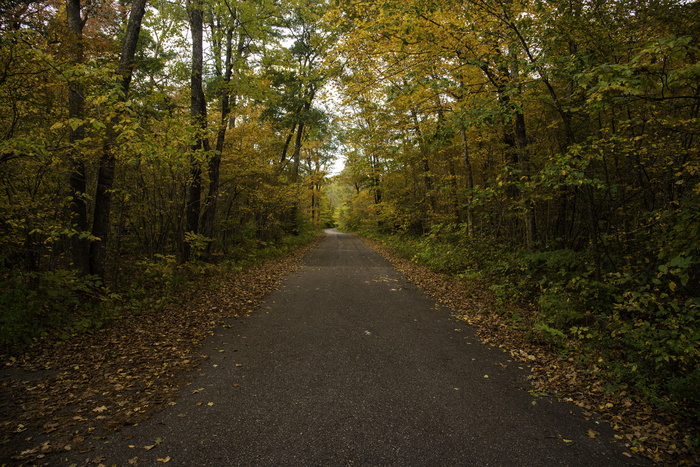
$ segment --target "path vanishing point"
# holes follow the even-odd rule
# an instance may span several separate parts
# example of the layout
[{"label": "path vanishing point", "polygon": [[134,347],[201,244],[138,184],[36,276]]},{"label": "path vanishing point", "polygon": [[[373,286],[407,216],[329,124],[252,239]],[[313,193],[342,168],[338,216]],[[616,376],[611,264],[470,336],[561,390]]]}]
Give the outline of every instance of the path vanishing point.
[{"label": "path vanishing point", "polygon": [[[96,440],[95,449],[72,460],[78,464],[97,459],[106,465],[231,466],[555,466],[603,466],[646,465],[645,459],[624,457],[622,447],[614,444],[612,430],[602,423],[586,421],[574,405],[529,394],[528,369],[501,350],[480,343],[471,327],[452,318],[449,310],[435,303],[354,236],[329,231],[327,237],[305,258],[302,266],[247,319],[232,321],[232,327],[221,328],[205,342],[203,352],[210,356],[192,376],[194,382],[182,391],[177,403],[138,426],[126,427],[106,441]],[[589,438],[589,429],[601,434]],[[158,441],[156,448],[144,450]]]}]

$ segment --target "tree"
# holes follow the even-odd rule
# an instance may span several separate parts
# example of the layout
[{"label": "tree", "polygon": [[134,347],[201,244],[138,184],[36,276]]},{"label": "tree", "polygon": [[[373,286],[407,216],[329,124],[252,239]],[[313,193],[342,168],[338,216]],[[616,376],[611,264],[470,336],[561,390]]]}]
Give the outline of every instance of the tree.
[{"label": "tree", "polygon": [[[70,184],[72,200],[72,208],[77,232],[73,236],[72,252],[74,265],[83,275],[90,273],[90,247],[88,238],[85,234],[89,231],[87,205],[86,200],[87,190],[86,171],[85,164],[81,157],[73,155],[72,160],[72,169],[70,175]],[[79,66],[83,64],[84,55],[83,50],[83,31],[87,17],[82,15],[82,9],[81,0],[67,0],[66,5],[67,24],[71,35],[69,42],[70,55],[74,66]],[[78,79],[69,84],[68,119],[83,120],[85,103],[84,88]],[[69,143],[78,151],[78,146],[85,136],[85,124],[79,123],[74,129],[71,125]]]},{"label": "tree", "polygon": [[206,134],[207,126],[207,105],[203,85],[203,17],[204,13],[202,0],[193,0],[188,3],[188,13],[192,38],[192,60],[190,94],[190,113],[195,136],[191,147],[190,178],[186,210],[186,219],[183,258],[187,262],[192,256],[192,249],[200,230],[202,179],[201,162],[210,150],[208,138]]},{"label": "tree", "polygon": [[[90,244],[90,272],[101,276],[105,274],[106,259],[110,228],[110,213],[112,205],[112,192],[114,185],[114,174],[116,161],[115,148],[120,120],[119,116],[115,115],[108,121],[98,170],[96,191],[95,195],[92,234],[100,240]],[[117,103],[126,103],[133,72],[135,55],[143,17],[145,10],[146,0],[135,0],[132,4],[116,72],[116,86],[115,91]]]}]

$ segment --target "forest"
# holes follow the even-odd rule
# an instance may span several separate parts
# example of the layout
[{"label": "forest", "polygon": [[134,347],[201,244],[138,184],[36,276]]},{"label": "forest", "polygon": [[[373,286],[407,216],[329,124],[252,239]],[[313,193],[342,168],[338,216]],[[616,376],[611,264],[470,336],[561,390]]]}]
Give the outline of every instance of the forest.
[{"label": "forest", "polygon": [[[307,242],[319,228],[336,226],[377,239],[408,259],[489,290],[500,304],[518,303],[523,313],[497,308],[514,327],[527,328],[532,340],[606,372],[610,391],[633,392],[660,409],[700,421],[700,3],[682,0],[153,0],[1,0],[0,17],[0,352],[12,354],[45,333],[88,332],[115,315],[158,305],[210,267],[239,268]],[[335,159],[345,161],[342,173],[331,173]]]},{"label": "forest", "polygon": [[334,118],[322,105],[323,87],[335,69],[323,62],[334,36],[319,21],[329,6],[312,2],[244,1],[191,2],[10,0],[2,3],[0,95],[2,139],[0,143],[0,232],[0,305],[2,309],[0,343],[3,351],[14,351],[41,334],[62,328],[79,331],[102,325],[111,315],[160,305],[192,278],[201,276],[209,264],[235,269],[306,242],[322,222],[320,189],[337,143]]},{"label": "forest", "polygon": [[334,52],[345,63],[338,81],[348,105],[345,144],[346,168],[329,190],[333,197],[347,200],[337,209],[340,226],[373,236],[415,262],[488,288],[500,304],[519,303],[524,311],[497,310],[515,327],[525,328],[531,339],[580,361],[583,366],[608,375],[607,391],[636,393],[664,410],[679,411],[700,421],[700,165],[699,152],[700,70],[699,59],[700,4],[680,1],[416,1],[401,2],[343,2],[333,18],[345,33]]}]

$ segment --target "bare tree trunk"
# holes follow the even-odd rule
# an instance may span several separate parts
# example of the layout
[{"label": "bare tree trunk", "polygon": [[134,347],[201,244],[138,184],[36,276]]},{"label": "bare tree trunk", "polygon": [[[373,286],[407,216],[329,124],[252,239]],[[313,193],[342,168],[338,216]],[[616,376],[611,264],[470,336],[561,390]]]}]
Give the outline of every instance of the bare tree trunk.
[{"label": "bare tree trunk", "polygon": [[[519,166],[522,172],[523,176],[529,178],[530,174],[529,165],[529,157],[527,153],[527,140],[524,114],[520,111],[517,111],[515,116],[514,127],[515,142],[519,155]],[[532,200],[524,198],[523,202],[525,210],[524,226],[525,228],[525,239],[526,245],[529,250],[533,250],[536,236],[536,227],[534,207]]]},{"label": "bare tree trunk", "polygon": [[425,189],[425,196],[431,209],[431,214],[435,212],[436,208],[436,201],[433,192],[433,182],[430,171],[429,154],[424,135],[416,111],[412,108],[410,113],[411,113],[416,133],[418,135],[419,147],[421,155],[421,162],[422,178]]},{"label": "bare tree trunk", "polygon": [[[482,66],[482,70],[490,81],[496,86],[499,102],[506,114],[513,114],[513,125],[505,128],[504,141],[506,148],[506,158],[509,166],[520,168],[524,177],[529,177],[529,160],[525,120],[524,115],[513,103],[507,87],[519,73],[516,66],[512,72],[506,65],[501,65],[494,70],[486,66]],[[522,200],[522,190],[512,182],[508,184],[506,192],[511,199],[522,201],[525,209],[524,226],[525,233],[524,238],[526,246],[530,250],[534,249],[536,234],[536,226],[534,212],[534,206],[531,200]],[[509,55],[515,55],[514,48]]]},{"label": "bare tree trunk", "polygon": [[294,137],[297,125],[297,122],[294,122],[290,131],[287,136],[287,137],[283,146],[282,154],[280,162],[281,164],[285,162],[287,159],[287,154],[292,138]]},{"label": "bare tree trunk", "polygon": [[[115,128],[119,121],[116,116],[107,125],[106,135],[103,144],[103,151],[99,166],[96,192],[92,234],[101,240],[92,242],[90,246],[90,267],[91,273],[104,276],[107,257],[106,249],[109,238],[110,217],[116,160],[114,148],[118,134]],[[133,72],[135,54],[143,17],[145,12],[146,0],[135,0],[132,4],[117,71],[120,80],[118,84],[119,100],[123,102],[127,100],[128,93]]]}]

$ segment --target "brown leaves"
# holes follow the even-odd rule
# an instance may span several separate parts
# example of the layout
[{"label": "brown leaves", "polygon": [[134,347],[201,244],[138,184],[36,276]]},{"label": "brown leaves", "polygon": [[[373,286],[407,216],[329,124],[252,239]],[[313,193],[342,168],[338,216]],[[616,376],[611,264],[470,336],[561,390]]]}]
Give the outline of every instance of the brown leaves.
[{"label": "brown leaves", "polygon": [[[126,423],[135,423],[166,406],[173,400],[183,380],[184,372],[196,366],[204,356],[197,353],[199,342],[221,323],[222,318],[244,316],[257,306],[263,297],[277,286],[284,276],[296,266],[311,244],[286,257],[263,264],[241,273],[218,270],[185,292],[178,305],[155,311],[145,311],[139,316],[126,316],[92,335],[79,336],[68,341],[53,343],[42,342],[22,356],[8,361],[2,372],[0,396],[7,419],[15,422],[0,423],[0,446],[0,458],[10,458],[27,463],[61,451],[68,445],[73,449],[81,449],[82,439],[90,439],[97,430],[113,430]],[[210,287],[214,279],[218,287]],[[167,456],[159,462],[169,462]]]},{"label": "brown leaves", "polygon": [[[549,348],[536,345],[527,337],[529,311],[499,303],[497,307],[495,299],[482,284],[475,281],[463,280],[437,273],[398,257],[383,246],[367,239],[362,239],[428,295],[438,302],[453,309],[455,318],[475,326],[482,341],[506,350],[513,358],[530,366],[532,371],[530,378],[537,394],[548,393],[575,404],[582,408],[586,417],[592,417],[598,414],[611,423],[612,427],[621,433],[615,437],[632,451],[645,455],[658,462],[687,465],[700,463],[700,455],[690,442],[693,437],[700,438],[700,427],[682,426],[675,420],[668,420],[625,392],[610,394],[605,391],[605,381],[599,368],[595,364],[589,368],[579,368],[573,358],[566,359],[556,354]],[[517,327],[506,317],[516,314],[523,320]],[[594,438],[600,434],[589,429],[587,436]]]}]

